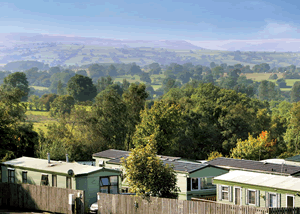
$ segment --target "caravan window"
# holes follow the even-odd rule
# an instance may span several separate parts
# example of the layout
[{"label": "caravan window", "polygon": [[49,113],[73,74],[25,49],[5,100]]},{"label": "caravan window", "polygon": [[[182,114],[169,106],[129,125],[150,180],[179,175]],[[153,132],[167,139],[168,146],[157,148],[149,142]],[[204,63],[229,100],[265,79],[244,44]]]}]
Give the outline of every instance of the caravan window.
[{"label": "caravan window", "polygon": [[15,183],[15,170],[13,169],[8,169],[8,182],[11,183]]},{"label": "caravan window", "polygon": [[42,174],[41,179],[41,185],[45,185],[45,186],[49,185],[48,175],[44,174]]},{"label": "caravan window", "polygon": [[248,190],[248,204],[249,204],[255,205],[256,203],[256,199],[255,201],[256,197],[256,191],[254,190]]},{"label": "caravan window", "polygon": [[22,171],[22,183],[27,183],[27,171]]},{"label": "caravan window", "polygon": [[108,177],[100,177],[99,180],[100,191],[101,193],[105,193],[118,194],[119,190],[118,189],[118,176],[112,176]]}]

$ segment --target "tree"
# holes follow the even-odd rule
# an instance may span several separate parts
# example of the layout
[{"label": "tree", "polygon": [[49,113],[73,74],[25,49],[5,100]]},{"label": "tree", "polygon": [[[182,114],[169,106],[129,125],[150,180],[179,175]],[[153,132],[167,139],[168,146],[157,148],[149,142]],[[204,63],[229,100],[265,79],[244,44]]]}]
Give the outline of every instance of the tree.
[{"label": "tree", "polygon": [[131,191],[135,193],[144,197],[153,196],[168,198],[177,198],[180,190],[176,185],[177,180],[175,171],[174,171],[173,167],[168,165],[169,164],[164,165],[162,161],[157,157],[153,138],[150,137],[148,140],[148,144],[144,146],[139,146],[131,150],[131,152],[127,158],[122,160],[122,165],[124,168],[126,173],[125,175],[127,179]]},{"label": "tree", "polygon": [[207,159],[207,161],[208,161],[221,157],[223,157],[222,153],[221,153],[217,151],[214,151],[210,153]]},{"label": "tree", "polygon": [[97,90],[93,83],[91,78],[77,74],[69,80],[67,86],[67,90],[68,94],[72,96],[77,101],[83,101],[92,100],[97,94]]},{"label": "tree", "polygon": [[33,128],[31,124],[25,124],[25,114],[27,106],[24,103],[20,102],[23,95],[21,91],[15,88],[9,91],[6,91],[2,88],[0,88],[0,144],[1,142],[0,151],[0,162],[19,157],[24,156],[35,156],[35,148],[37,144],[38,138],[37,133],[33,131]]},{"label": "tree", "polygon": [[221,76],[223,76],[224,72],[224,71],[223,67],[219,66],[215,66],[217,67],[212,68],[212,73],[215,78],[216,79],[217,79]]},{"label": "tree", "polygon": [[48,112],[50,109],[50,107],[51,103],[59,96],[56,94],[44,94],[40,99],[42,106],[43,104]]},{"label": "tree", "polygon": [[64,95],[65,93],[63,85],[61,81],[62,80],[59,80],[57,86],[57,94],[60,95]]},{"label": "tree", "polygon": [[122,83],[122,87],[123,91],[127,90],[129,88],[130,84],[126,79],[123,79]]},{"label": "tree", "polygon": [[144,84],[140,84],[138,85],[134,83],[132,83],[123,95],[123,100],[127,107],[128,118],[128,122],[127,125],[128,131],[126,139],[127,149],[128,151],[131,147],[131,143],[132,137],[135,131],[136,127],[140,122],[140,112],[144,109],[145,103],[146,100],[149,95],[147,91],[146,90],[146,85]]},{"label": "tree", "polygon": [[147,83],[151,83],[151,79],[148,73],[142,72],[140,75],[140,80],[146,82]]},{"label": "tree", "polygon": [[274,80],[277,79],[278,79],[278,78],[277,74],[271,74],[269,78],[270,79]]},{"label": "tree", "polygon": [[151,69],[149,73],[152,75],[155,74],[159,74],[161,72],[161,68],[159,64],[157,63],[153,63],[149,65],[150,70]]},{"label": "tree", "polygon": [[276,82],[280,88],[286,88],[287,86],[285,79],[281,78],[276,81]]},{"label": "tree", "polygon": [[270,139],[270,133],[266,131],[262,131],[260,135],[256,138],[249,134],[249,136],[247,140],[243,141],[240,139],[238,140],[236,148],[233,148],[231,152],[231,157],[239,159],[258,160],[270,158],[274,158],[274,154],[276,153],[276,140],[274,140]]},{"label": "tree", "polygon": [[164,94],[165,93],[166,93],[172,88],[176,88],[180,85],[175,81],[177,80],[170,78],[165,78],[163,81]]},{"label": "tree", "polygon": [[263,80],[260,84],[258,90],[258,96],[260,100],[264,100],[268,101],[272,100],[276,100],[280,99],[280,97],[281,93],[279,88],[277,87],[276,87],[275,83],[267,81],[268,80]]},{"label": "tree", "polygon": [[41,105],[40,98],[36,95],[31,95],[29,98],[29,102],[32,103],[36,110],[40,110]]},{"label": "tree", "polygon": [[62,72],[61,71],[59,67],[51,67],[49,70],[49,74],[52,75],[58,73]]},{"label": "tree", "polygon": [[21,92],[22,90],[23,95],[21,99],[21,101],[27,101],[29,92],[30,90],[27,79],[26,74],[22,72],[17,72],[10,74],[4,78],[4,81],[3,86],[5,90],[11,90],[14,88],[18,88]]},{"label": "tree", "polygon": [[99,77],[104,76],[104,72],[105,74],[104,69],[105,71],[104,67],[97,64],[91,64],[93,65],[89,66],[88,70],[89,72],[89,77],[93,79],[93,80],[97,80]]},{"label": "tree", "polygon": [[97,89],[98,93],[106,89],[108,86],[113,84],[112,78],[109,76],[105,77],[101,77],[101,79],[98,79],[97,84]]},{"label": "tree", "polygon": [[299,102],[300,100],[300,81],[296,81],[298,82],[295,82],[292,88],[291,93],[291,102]]},{"label": "tree", "polygon": [[136,126],[136,130],[133,137],[133,142],[136,147],[140,145],[144,146],[148,143],[144,139],[148,137],[152,136],[154,141],[157,143],[156,148],[158,154],[167,155],[173,155],[178,146],[178,137],[182,127],[185,125],[182,115],[183,111],[179,104],[171,104],[166,101],[158,101],[160,102],[155,102],[151,109],[146,109],[141,112],[141,122]]},{"label": "tree", "polygon": [[296,152],[296,154],[299,150],[300,145],[299,141],[300,142],[299,136],[300,138],[300,102],[296,102],[298,103],[293,103],[293,106],[291,110],[290,111],[291,116],[290,119],[287,130],[285,134],[284,139],[287,144],[288,152]]},{"label": "tree", "polygon": [[114,65],[111,64],[108,69],[107,72],[109,76],[113,76],[113,77],[118,75],[117,70]]},{"label": "tree", "polygon": [[63,95],[56,98],[55,99],[51,104],[50,115],[53,117],[62,117],[66,115],[66,114],[70,114],[73,107],[74,107],[75,103],[75,101],[73,97],[69,95]]},{"label": "tree", "polygon": [[126,137],[128,129],[127,126],[130,122],[128,119],[128,113],[126,105],[116,90],[111,88],[107,88],[107,89],[99,93],[95,99],[95,103],[92,108],[90,119],[86,122],[89,129],[89,137],[98,141],[101,141],[104,148],[126,149],[125,145]]},{"label": "tree", "polygon": [[134,63],[133,63],[130,68],[129,72],[132,76],[138,74],[140,74],[142,71],[139,66],[138,66]]}]

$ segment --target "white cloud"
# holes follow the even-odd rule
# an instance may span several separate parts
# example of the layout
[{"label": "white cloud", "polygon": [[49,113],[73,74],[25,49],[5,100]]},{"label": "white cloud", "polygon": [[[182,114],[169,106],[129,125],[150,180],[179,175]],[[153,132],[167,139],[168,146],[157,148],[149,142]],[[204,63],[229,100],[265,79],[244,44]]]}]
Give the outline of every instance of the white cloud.
[{"label": "white cloud", "polygon": [[267,22],[267,23],[261,31],[259,31],[257,37],[260,38],[267,38],[271,39],[278,38],[289,38],[298,37],[297,32],[298,34],[299,28],[294,25],[293,25],[286,23],[271,22]]}]

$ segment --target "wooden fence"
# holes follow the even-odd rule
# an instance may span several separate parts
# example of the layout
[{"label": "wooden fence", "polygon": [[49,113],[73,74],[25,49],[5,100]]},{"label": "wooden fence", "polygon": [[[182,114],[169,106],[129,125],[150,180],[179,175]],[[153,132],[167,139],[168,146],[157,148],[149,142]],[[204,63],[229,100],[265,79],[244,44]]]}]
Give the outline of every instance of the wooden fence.
[{"label": "wooden fence", "polygon": [[81,197],[75,199],[76,203],[73,207],[73,213],[83,214],[84,212],[84,191],[80,190],[76,190],[59,188],[46,186],[41,186],[24,184],[0,183],[0,207],[8,207],[20,209],[25,210],[36,210],[52,212],[59,213],[72,213],[71,208],[69,204],[69,194],[74,194],[75,198],[80,192]]},{"label": "wooden fence", "polygon": [[150,198],[150,203],[146,200],[144,200],[140,197],[125,195],[98,193],[98,199],[100,196],[100,200],[98,200],[98,213],[105,214],[105,213],[116,214],[179,214],[195,214],[199,213],[204,214],[267,214],[269,209],[268,208],[264,208],[245,206],[231,205],[210,201],[204,200],[200,201],[188,201],[172,199],[160,198]]}]

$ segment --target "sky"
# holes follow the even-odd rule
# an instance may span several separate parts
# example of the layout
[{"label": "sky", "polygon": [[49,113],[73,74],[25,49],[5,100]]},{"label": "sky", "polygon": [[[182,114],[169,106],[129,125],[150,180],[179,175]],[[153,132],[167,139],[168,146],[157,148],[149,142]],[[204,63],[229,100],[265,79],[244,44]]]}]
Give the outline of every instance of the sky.
[{"label": "sky", "polygon": [[0,33],[38,33],[103,38],[143,40],[184,40],[188,41],[239,40],[275,39],[290,38],[298,39],[300,30],[300,15],[299,11],[300,1],[289,1],[271,0],[267,1],[213,0],[163,0],[144,1],[138,0],[112,0],[108,1],[90,0],[81,1],[75,0],[16,0],[4,1],[0,0]]}]

